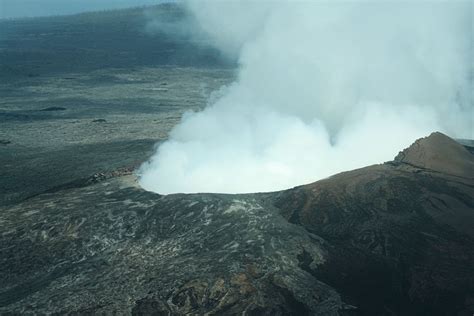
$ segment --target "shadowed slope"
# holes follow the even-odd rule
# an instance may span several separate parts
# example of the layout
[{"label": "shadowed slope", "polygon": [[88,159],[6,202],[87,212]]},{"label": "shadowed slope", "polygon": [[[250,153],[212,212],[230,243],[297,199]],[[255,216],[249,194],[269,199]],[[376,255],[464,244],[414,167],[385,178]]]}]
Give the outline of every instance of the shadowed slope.
[{"label": "shadowed slope", "polygon": [[421,315],[451,313],[456,309],[461,310],[473,297],[474,277],[471,267],[474,263],[474,175],[473,168],[474,156],[453,140],[440,133],[434,133],[428,137],[419,140],[399,154],[394,162],[372,166],[340,174],[309,185],[282,192],[276,199],[275,204],[290,222],[303,226],[310,232],[330,242],[329,259],[322,269],[311,270],[312,274],[339,290],[347,301],[361,308],[365,313],[374,314]]}]

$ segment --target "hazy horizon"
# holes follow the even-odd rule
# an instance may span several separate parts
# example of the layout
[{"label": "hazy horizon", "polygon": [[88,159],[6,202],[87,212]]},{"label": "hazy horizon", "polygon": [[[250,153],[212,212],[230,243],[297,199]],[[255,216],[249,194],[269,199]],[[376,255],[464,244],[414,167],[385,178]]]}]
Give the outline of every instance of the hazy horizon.
[{"label": "hazy horizon", "polygon": [[172,2],[172,0],[71,0],[67,1],[61,0],[0,0],[0,19],[10,19],[32,17],[37,17],[74,14],[86,12],[95,11],[114,9],[118,9]]}]

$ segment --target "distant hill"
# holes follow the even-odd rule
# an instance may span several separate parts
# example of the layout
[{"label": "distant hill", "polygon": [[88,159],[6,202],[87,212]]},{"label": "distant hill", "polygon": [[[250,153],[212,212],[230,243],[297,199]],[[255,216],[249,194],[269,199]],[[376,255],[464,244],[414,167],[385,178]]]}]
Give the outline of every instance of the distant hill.
[{"label": "distant hill", "polygon": [[[88,71],[105,68],[124,68],[146,66],[234,67],[235,62],[225,58],[215,49],[211,47],[205,38],[196,39],[173,32],[184,28],[190,17],[184,8],[177,4],[163,4],[157,6],[77,14],[78,15],[20,19],[12,20],[0,20],[0,78],[31,77],[55,73]],[[166,26],[166,30],[156,27],[157,23]],[[154,25],[153,32],[150,32],[150,25]]]}]

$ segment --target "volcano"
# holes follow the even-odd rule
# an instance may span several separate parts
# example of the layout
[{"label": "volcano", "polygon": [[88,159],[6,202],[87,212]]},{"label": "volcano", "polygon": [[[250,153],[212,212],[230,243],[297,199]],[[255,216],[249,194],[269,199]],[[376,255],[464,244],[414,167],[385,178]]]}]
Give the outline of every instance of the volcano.
[{"label": "volcano", "polygon": [[[389,145],[387,157],[333,171],[321,157],[321,147],[298,146],[308,159],[297,167],[311,179],[290,185],[315,182],[276,192],[243,194],[178,194],[162,195],[142,189],[136,172],[162,144],[173,139],[173,131],[187,112],[202,113],[206,105],[239,80],[239,61],[215,48],[216,41],[194,30],[199,23],[181,3],[169,3],[152,7],[87,13],[75,15],[0,21],[0,315],[396,315],[474,315],[474,142],[469,134],[456,136],[471,139],[455,140],[430,128],[414,137],[403,123],[416,127],[430,115],[396,109],[405,115],[389,140],[380,130],[394,126],[383,113],[374,116],[375,128],[355,142],[353,130],[347,130],[343,163],[369,157]],[[281,40],[291,23],[275,19],[277,45],[253,56],[266,60],[267,70],[281,69],[248,84],[258,92],[267,91],[272,103],[287,99],[293,110],[302,92],[334,92],[331,102],[351,96],[351,92],[379,92],[382,97],[388,90],[380,89],[379,81],[391,80],[397,100],[423,94],[446,110],[440,118],[461,128],[473,110],[470,97],[465,104],[466,115],[459,120],[449,120],[449,114],[460,110],[443,101],[445,86],[455,87],[467,77],[452,74],[468,71],[463,59],[454,57],[465,51],[451,44],[471,29],[449,33],[449,29],[464,19],[419,18],[412,5],[404,11],[383,11],[388,15],[356,14],[356,24],[329,28],[345,46],[325,51],[338,54],[355,67],[326,68],[333,78],[345,78],[340,71],[382,67],[380,76],[362,75],[358,83],[374,82],[364,89],[343,84],[343,89],[314,89],[314,78],[298,85],[305,77],[288,70],[299,69],[311,75],[304,57],[315,57],[311,50],[302,48],[314,34],[310,27],[304,37],[287,34],[291,44]],[[392,50],[381,46],[385,63],[364,53],[349,54],[364,45],[349,31],[353,28],[370,30]],[[273,139],[278,130],[285,141],[278,148],[289,157],[301,157],[289,147],[299,143],[302,133],[288,134],[281,124],[271,123],[262,135]],[[249,6],[237,11],[233,5],[225,17],[219,9],[214,18],[235,26],[251,17]],[[228,138],[213,147],[235,149],[234,136],[245,136],[243,126],[249,119],[245,114]],[[424,33],[417,33],[410,25],[419,26],[441,44],[434,49],[418,49]],[[400,30],[399,16],[409,36],[388,37],[381,26],[385,17],[394,22],[393,35]],[[411,56],[398,51],[411,43],[415,46],[415,63],[400,67],[397,58]],[[280,56],[288,48],[297,55],[288,62],[270,62],[272,53]],[[317,20],[311,15],[299,14],[291,21],[311,25]],[[329,173],[315,178],[307,167],[319,164]],[[219,155],[205,147],[203,163]],[[258,89],[260,83],[283,83],[276,88]],[[196,1],[205,19],[210,18],[203,1]],[[211,23],[208,30],[235,34]],[[295,98],[279,98],[277,92],[294,92]],[[229,166],[239,177],[244,171],[233,162]],[[220,172],[225,185],[237,179]],[[428,80],[424,76],[437,69],[441,75]],[[274,16],[263,11],[253,22]],[[340,139],[323,143],[331,150]],[[223,134],[219,131],[208,133],[207,140]],[[225,156],[232,162],[243,157],[235,154]],[[381,23],[371,28],[367,16]],[[195,163],[200,158],[191,152],[189,162]],[[374,165],[369,164],[389,160],[405,147],[392,161]],[[207,121],[188,134],[199,133]],[[286,18],[287,8],[275,17]],[[227,128],[229,121],[215,119]],[[260,67],[247,69],[263,74]],[[392,76],[400,70],[408,76]],[[358,62],[357,55],[371,62]],[[336,166],[340,160],[326,159]],[[164,168],[176,180],[176,173]],[[269,118],[266,112],[256,118]],[[192,21],[193,32],[186,31]],[[239,35],[225,40],[240,40]],[[458,102],[462,95],[453,93]],[[409,136],[408,142],[396,143]]]},{"label": "volcano", "polygon": [[197,314],[304,315],[424,315],[469,314],[473,312],[474,265],[474,156],[463,146],[441,133],[434,133],[401,152],[393,161],[339,174],[311,184],[273,193],[233,195],[217,194],[180,194],[163,196],[145,191],[139,187],[133,174],[119,173],[102,177],[86,185],[43,194],[1,209],[0,267],[0,313],[5,314],[42,313],[65,314],[110,314],[157,315]]}]

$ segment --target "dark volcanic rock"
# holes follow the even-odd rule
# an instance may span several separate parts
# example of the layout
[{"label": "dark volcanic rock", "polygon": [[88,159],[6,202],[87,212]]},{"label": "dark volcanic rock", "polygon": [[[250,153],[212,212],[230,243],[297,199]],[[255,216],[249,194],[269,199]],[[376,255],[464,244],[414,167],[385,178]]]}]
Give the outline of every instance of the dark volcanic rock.
[{"label": "dark volcanic rock", "polygon": [[3,139],[0,139],[0,145],[6,145],[11,144],[11,141]]},{"label": "dark volcanic rock", "polygon": [[474,267],[474,175],[472,171],[473,155],[444,135],[434,134],[413,145],[393,162],[346,172],[312,184],[276,193],[238,195],[200,194],[160,196],[140,189],[131,175],[121,171],[114,175],[100,174],[85,186],[42,194],[16,205],[0,208],[0,313],[116,314],[150,315],[187,314],[316,315],[469,315],[473,313]]},{"label": "dark volcanic rock", "polygon": [[52,106],[54,107],[49,107],[39,110],[42,111],[48,112],[55,111],[63,111],[67,109],[63,107],[58,107]]},{"label": "dark volcanic rock", "polygon": [[108,122],[104,119],[95,119],[93,120],[92,121],[92,122],[97,123],[104,123]]}]

